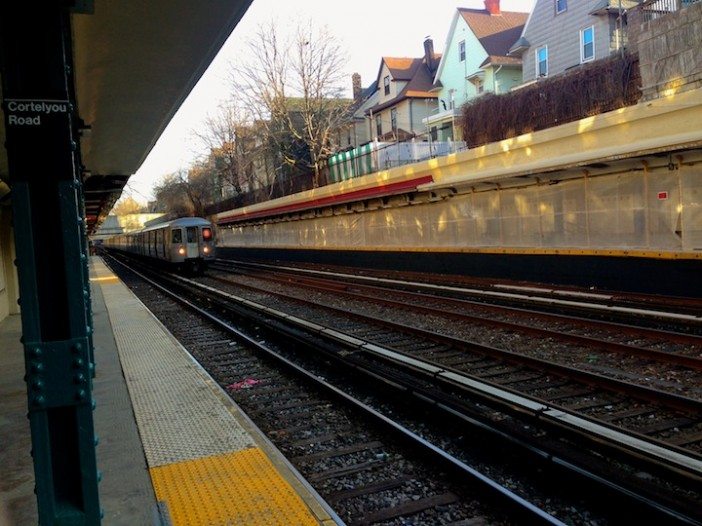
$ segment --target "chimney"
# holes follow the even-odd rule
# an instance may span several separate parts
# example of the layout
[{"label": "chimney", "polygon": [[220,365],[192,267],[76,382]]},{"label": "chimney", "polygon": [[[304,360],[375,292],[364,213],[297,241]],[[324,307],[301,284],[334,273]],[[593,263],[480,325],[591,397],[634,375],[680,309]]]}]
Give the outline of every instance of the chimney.
[{"label": "chimney", "polygon": [[353,97],[354,101],[359,101],[362,95],[362,91],[361,76],[357,73],[353,73],[352,78],[352,87]]},{"label": "chimney", "polygon": [[484,0],[485,5],[485,9],[488,11],[490,15],[499,15],[501,14],[500,7],[500,0]]},{"label": "chimney", "polygon": [[433,75],[434,71],[434,57],[433,40],[427,36],[424,41],[425,59],[426,64],[429,70]]}]

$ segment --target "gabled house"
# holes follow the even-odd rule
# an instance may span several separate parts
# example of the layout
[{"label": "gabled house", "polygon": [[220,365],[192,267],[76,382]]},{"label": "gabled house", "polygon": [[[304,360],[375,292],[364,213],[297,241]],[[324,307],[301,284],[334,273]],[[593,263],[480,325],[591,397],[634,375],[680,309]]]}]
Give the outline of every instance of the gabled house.
[{"label": "gabled house", "polygon": [[636,0],[537,0],[521,36],[510,50],[510,56],[521,57],[523,64],[523,82],[527,83],[542,77],[557,75],[585,63],[608,57],[626,45],[626,10],[638,4]]},{"label": "gabled house", "polygon": [[499,0],[485,0],[485,9],[458,8],[454,14],[447,37],[445,50],[435,76],[433,89],[439,99],[439,108],[437,112],[426,119],[434,140],[456,140],[454,121],[460,114],[460,107],[466,102],[486,92],[504,93],[521,83],[521,60],[517,57],[508,56],[508,51],[520,36],[528,17],[528,13],[501,11]]},{"label": "gabled house", "polygon": [[432,40],[428,39],[424,41],[425,55],[419,58],[382,57],[377,78],[377,102],[364,112],[369,122],[369,129],[371,137],[380,141],[402,141],[417,137],[428,140],[423,119],[434,112],[437,107],[437,94],[431,91],[433,79],[442,55],[434,53]]}]

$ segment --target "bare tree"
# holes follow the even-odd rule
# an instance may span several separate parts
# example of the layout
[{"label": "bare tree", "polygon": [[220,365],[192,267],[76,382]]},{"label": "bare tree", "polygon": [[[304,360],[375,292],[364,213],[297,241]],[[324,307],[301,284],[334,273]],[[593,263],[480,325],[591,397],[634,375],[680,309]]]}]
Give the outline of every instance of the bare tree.
[{"label": "bare tree", "polygon": [[[345,75],[343,69],[345,58],[339,45],[327,28],[317,29],[309,22],[298,27],[295,45],[296,58],[292,63],[296,88],[301,94],[301,110],[298,115],[303,124],[301,128],[291,121],[291,129],[297,131],[297,136],[308,146],[315,175],[315,188],[319,183],[319,176],[322,162],[332,153],[332,135],[346,122],[353,100],[342,98]],[[295,114],[288,110],[288,119]]]},{"label": "bare tree", "polygon": [[332,153],[331,142],[333,132],[343,124],[348,115],[352,100],[343,98],[345,56],[338,42],[326,28],[317,28],[311,21],[298,26],[295,36],[289,41],[281,40],[276,23],[272,21],[262,26],[248,43],[251,59],[247,62],[233,64],[233,86],[237,96],[247,108],[252,108],[256,119],[265,128],[266,136],[263,142],[273,149],[268,153],[290,167],[314,173],[313,186],[319,186],[320,173],[324,160]]},{"label": "bare tree", "polygon": [[166,213],[175,217],[190,216],[205,216],[205,206],[215,201],[215,183],[211,167],[204,163],[196,163],[188,171],[180,170],[166,176],[155,186],[153,191],[160,208]]},{"label": "bare tree", "polygon": [[164,176],[162,180],[154,186],[153,191],[158,208],[167,214],[177,217],[194,215],[192,204],[188,203],[187,196],[184,191],[183,186],[186,177],[182,170],[168,175]]},{"label": "bare tree", "polygon": [[221,186],[232,188],[236,194],[242,193],[242,187],[249,190],[270,184],[265,171],[258,168],[262,163],[262,158],[265,154],[264,137],[260,126],[255,123],[250,113],[234,103],[230,102],[220,106],[218,113],[214,116],[208,116],[202,128],[194,133],[208,149],[209,161],[217,175]]}]

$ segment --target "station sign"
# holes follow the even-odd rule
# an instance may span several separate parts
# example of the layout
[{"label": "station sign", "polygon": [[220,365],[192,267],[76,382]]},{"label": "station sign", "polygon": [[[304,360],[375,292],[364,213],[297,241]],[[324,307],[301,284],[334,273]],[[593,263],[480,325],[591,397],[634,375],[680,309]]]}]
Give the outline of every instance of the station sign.
[{"label": "station sign", "polygon": [[[50,172],[63,173],[64,177],[72,179],[74,175],[74,153],[77,148],[72,136],[72,117],[76,107],[68,100],[56,98],[10,97],[3,99],[4,120],[6,128],[6,144],[11,170],[17,180],[41,177]],[[42,155],[37,154],[41,147]]]},{"label": "station sign", "polygon": [[40,126],[58,115],[64,115],[69,113],[72,109],[70,103],[65,100],[18,99],[5,99],[5,104],[6,122],[9,127],[27,127]]}]

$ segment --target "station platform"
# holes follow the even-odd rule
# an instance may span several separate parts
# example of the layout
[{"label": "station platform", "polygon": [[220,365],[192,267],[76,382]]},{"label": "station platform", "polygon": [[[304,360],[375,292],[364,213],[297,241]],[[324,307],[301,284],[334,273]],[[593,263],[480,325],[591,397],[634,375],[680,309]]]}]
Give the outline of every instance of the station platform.
[{"label": "station platform", "polygon": [[[146,525],[330,525],[338,523],[330,510],[257,428],[161,324],[97,256],[91,259],[96,375],[93,392],[96,400],[95,429],[100,442],[97,448],[97,464],[103,476],[100,488],[100,502],[104,512],[103,524]],[[37,524],[36,504],[29,424],[26,418],[27,400],[19,315],[0,321],[0,450],[0,526]]]}]

